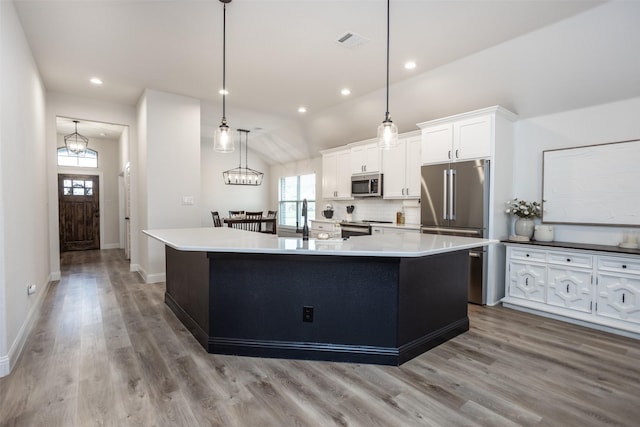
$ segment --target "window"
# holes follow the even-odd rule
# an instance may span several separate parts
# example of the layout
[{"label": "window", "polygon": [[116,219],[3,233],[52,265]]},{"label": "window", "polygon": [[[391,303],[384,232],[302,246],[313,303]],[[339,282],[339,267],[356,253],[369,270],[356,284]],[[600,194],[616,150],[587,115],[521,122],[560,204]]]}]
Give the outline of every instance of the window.
[{"label": "window", "polygon": [[79,156],[72,154],[68,152],[66,147],[59,147],[57,150],[57,162],[58,166],[72,166],[76,167],[97,168],[98,166],[98,153],[94,150],[87,148],[84,156]]},{"label": "window", "polygon": [[307,198],[307,210],[308,218],[315,218],[315,190],[316,186],[315,174],[286,177],[280,178],[279,193],[279,224],[286,226],[294,226],[298,225],[301,227],[303,223],[302,216],[302,201]]},{"label": "window", "polygon": [[82,179],[63,179],[63,196],[93,196],[93,180],[91,179],[86,180]]}]

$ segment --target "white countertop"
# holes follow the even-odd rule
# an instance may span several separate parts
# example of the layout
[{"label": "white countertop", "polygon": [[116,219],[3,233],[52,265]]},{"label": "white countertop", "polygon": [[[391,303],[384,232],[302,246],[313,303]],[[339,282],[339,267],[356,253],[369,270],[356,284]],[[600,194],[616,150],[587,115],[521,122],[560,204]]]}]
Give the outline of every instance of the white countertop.
[{"label": "white countertop", "polygon": [[284,237],[224,227],[207,227],[205,228],[144,230],[143,233],[175,249],[185,251],[286,254],[353,256],[405,257],[417,257],[472,248],[497,243],[497,240],[450,236],[410,233],[402,235],[366,236],[351,237],[347,240],[323,240],[310,238],[306,243],[300,238]]}]

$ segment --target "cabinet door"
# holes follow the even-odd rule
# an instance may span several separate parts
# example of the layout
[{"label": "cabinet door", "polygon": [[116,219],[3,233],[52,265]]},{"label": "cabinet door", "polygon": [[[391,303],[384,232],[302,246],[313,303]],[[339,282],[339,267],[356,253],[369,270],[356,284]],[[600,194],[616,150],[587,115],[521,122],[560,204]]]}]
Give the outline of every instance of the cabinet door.
[{"label": "cabinet door", "polygon": [[369,144],[357,146],[351,148],[351,174],[368,173],[380,172],[380,149],[376,143]]},{"label": "cabinet door", "polygon": [[422,155],[421,153],[422,164],[438,163],[450,161],[451,159],[453,139],[453,124],[445,124],[443,125],[436,125],[422,129],[421,135],[422,141]]},{"label": "cabinet door", "polygon": [[337,153],[336,160],[336,184],[337,198],[344,199],[352,199],[351,192],[351,181],[350,158],[350,150],[345,150]]},{"label": "cabinet door", "polygon": [[405,198],[416,199],[420,198],[421,172],[421,144],[422,140],[420,136],[417,136],[406,139],[405,144],[406,161],[405,178]]},{"label": "cabinet door", "polygon": [[488,115],[459,121],[453,124],[453,152],[452,154],[454,161],[490,157],[491,153],[492,129],[492,117]]},{"label": "cabinet door", "polygon": [[640,276],[632,275],[619,275],[611,273],[599,273],[597,280],[596,314],[601,316],[640,324]]},{"label": "cabinet door", "polygon": [[337,152],[323,155],[322,188],[322,197],[325,199],[333,199],[337,195]]},{"label": "cabinet door", "polygon": [[544,265],[532,264],[511,261],[509,265],[509,296],[545,303],[545,283],[546,269]]},{"label": "cabinet door", "polygon": [[397,199],[404,198],[405,192],[405,158],[406,140],[401,139],[396,147],[383,151],[383,197],[386,199]]},{"label": "cabinet door", "polygon": [[562,307],[583,312],[591,312],[592,290],[592,270],[582,269],[574,269],[552,266],[547,267],[547,303],[551,305]]}]

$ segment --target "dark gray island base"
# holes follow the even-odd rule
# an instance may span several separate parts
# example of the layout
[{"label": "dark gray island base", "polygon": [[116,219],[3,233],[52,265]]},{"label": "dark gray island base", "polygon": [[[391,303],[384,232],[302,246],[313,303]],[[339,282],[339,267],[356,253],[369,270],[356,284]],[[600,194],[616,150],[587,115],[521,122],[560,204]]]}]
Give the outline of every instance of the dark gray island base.
[{"label": "dark gray island base", "polygon": [[181,251],[166,245],[166,303],[209,353],[250,356],[398,365],[468,330],[467,303],[468,250],[461,250],[418,257],[389,257],[240,253]]}]

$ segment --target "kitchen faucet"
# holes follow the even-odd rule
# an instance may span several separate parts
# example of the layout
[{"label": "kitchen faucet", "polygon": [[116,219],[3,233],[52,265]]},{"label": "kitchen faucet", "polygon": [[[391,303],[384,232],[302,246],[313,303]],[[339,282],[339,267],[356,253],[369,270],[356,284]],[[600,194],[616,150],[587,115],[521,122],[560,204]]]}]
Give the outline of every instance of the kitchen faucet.
[{"label": "kitchen faucet", "polygon": [[309,232],[307,220],[308,220],[307,205],[307,198],[303,199],[302,210],[302,215],[304,218],[303,228],[302,232],[303,236],[303,241],[305,241],[309,239]]},{"label": "kitchen faucet", "polygon": [[298,227],[298,224],[296,224],[296,233],[298,233],[302,232],[302,237],[303,241],[308,241],[309,239],[308,219],[308,215],[307,198],[303,199],[301,216],[304,218],[303,227],[301,231]]}]

